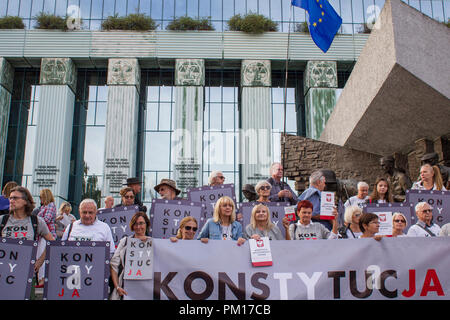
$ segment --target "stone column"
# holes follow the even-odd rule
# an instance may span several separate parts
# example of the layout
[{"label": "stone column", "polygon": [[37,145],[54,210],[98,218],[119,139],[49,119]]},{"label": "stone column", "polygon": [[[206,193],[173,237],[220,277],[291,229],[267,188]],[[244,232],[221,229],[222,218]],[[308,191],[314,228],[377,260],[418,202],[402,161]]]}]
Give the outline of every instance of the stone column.
[{"label": "stone column", "polygon": [[270,60],[243,60],[241,68],[241,84],[242,88],[241,117],[241,124],[239,138],[239,154],[241,169],[241,185],[248,184],[255,184],[259,181],[270,177],[269,171],[272,160],[272,123],[271,100],[271,64]]},{"label": "stone column", "polygon": [[70,166],[70,160],[72,136],[76,78],[76,69],[73,61],[69,58],[44,58],[41,60],[40,83],[41,87],[40,94],[40,102],[39,111],[37,116],[36,137],[33,166],[33,186],[31,192],[34,197],[39,197],[39,191],[45,188],[49,188],[52,192],[58,205],[62,201],[67,199],[68,195],[68,190]]},{"label": "stone column", "polygon": [[337,77],[337,65],[336,61],[308,61],[304,75],[305,112],[306,122],[306,136],[313,139],[319,139],[329,117],[334,109],[337,99],[337,89],[338,84]]},{"label": "stone column", "polygon": [[175,70],[175,106],[173,115],[174,117],[174,132],[172,136],[172,161],[173,178],[177,183],[177,185],[184,193],[187,188],[197,187],[201,184],[202,174],[202,156],[203,134],[203,113],[204,97],[205,71],[204,60],[200,59],[177,59]]},{"label": "stone column", "polygon": [[138,122],[139,99],[140,77],[140,67],[137,59],[133,58],[128,59],[118,58],[109,59],[107,80],[108,90],[107,113],[104,156],[104,176],[102,197],[111,195],[115,197],[120,197],[118,194],[123,185],[128,177],[134,177],[136,173]]},{"label": "stone column", "polygon": [[9,119],[11,98],[13,88],[13,84],[14,70],[11,65],[7,62],[5,58],[0,57],[0,178],[0,182],[3,186],[3,174],[6,152],[7,136]]}]

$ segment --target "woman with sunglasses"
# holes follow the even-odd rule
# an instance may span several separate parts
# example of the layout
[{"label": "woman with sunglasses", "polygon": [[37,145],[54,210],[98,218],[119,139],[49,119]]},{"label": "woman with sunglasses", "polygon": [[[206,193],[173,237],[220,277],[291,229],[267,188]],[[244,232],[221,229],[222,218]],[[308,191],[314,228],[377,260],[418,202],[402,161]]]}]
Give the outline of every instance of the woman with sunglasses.
[{"label": "woman with sunglasses", "polygon": [[264,180],[259,182],[258,182],[256,186],[255,185],[255,190],[257,194],[258,198],[257,197],[257,202],[263,203],[267,202],[271,202],[269,198],[272,187],[270,183],[268,181]]},{"label": "woman with sunglasses", "polygon": [[[117,300],[122,299],[124,295],[127,295],[127,293],[122,286],[123,286],[123,281],[125,266],[125,261],[128,239],[129,237],[123,237],[120,241],[115,251],[113,256],[110,261],[111,278],[114,285],[114,289],[110,297],[111,300]],[[131,219],[130,224],[130,228],[134,233],[130,238],[137,238],[142,241],[145,242],[152,239],[147,235],[149,234],[150,222],[145,212],[140,211],[135,213]]]},{"label": "woman with sunglasses", "polygon": [[229,196],[222,196],[215,204],[213,218],[209,218],[203,227],[197,239],[201,240],[203,243],[207,243],[208,239],[217,240],[235,240],[239,246],[246,241],[242,236],[242,224],[236,220],[235,203]]},{"label": "woman with sunglasses", "polygon": [[375,234],[379,232],[379,228],[380,224],[378,219],[378,215],[374,213],[363,213],[360,218],[359,222],[359,226],[362,232],[362,235],[358,238],[373,238],[378,241],[382,239],[383,236]]},{"label": "woman with sunglasses", "polygon": [[[272,222],[270,218],[269,209],[266,205],[262,204],[258,204],[253,207],[251,215],[250,224],[245,227],[244,234],[244,238],[249,239],[253,239],[258,240],[262,237],[267,237],[271,240],[288,240],[283,235],[280,229],[274,224]],[[289,230],[289,222],[286,216],[283,220],[283,226],[286,230],[286,234],[289,235],[288,228]]]},{"label": "woman with sunglasses", "polygon": [[402,237],[407,235],[404,232],[404,230],[407,226],[407,222],[406,218],[403,214],[399,212],[395,212],[392,217],[393,223],[392,233],[392,237]]},{"label": "woman with sunglasses", "polygon": [[198,229],[198,225],[197,220],[193,217],[190,216],[183,218],[180,223],[179,229],[178,229],[176,237],[170,237],[171,242],[176,242],[179,240],[177,239],[186,240],[193,240]]},{"label": "woman with sunglasses", "polygon": [[134,205],[135,198],[135,194],[133,189],[130,187],[124,187],[126,188],[122,188],[119,193],[121,197],[121,203],[117,205],[115,205],[115,207],[126,206],[130,206]]},{"label": "woman with sunglasses", "polygon": [[359,225],[359,221],[362,214],[362,210],[358,205],[349,206],[345,209],[344,218],[345,223],[343,227],[339,228],[339,238],[349,239],[358,238],[362,235],[362,233]]}]

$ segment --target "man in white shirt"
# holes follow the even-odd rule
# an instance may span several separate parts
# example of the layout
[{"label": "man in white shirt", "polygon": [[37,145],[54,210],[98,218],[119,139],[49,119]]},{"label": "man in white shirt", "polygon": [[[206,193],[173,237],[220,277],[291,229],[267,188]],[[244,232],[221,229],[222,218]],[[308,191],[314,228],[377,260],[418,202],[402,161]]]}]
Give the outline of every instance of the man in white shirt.
[{"label": "man in white shirt", "polygon": [[439,236],[441,229],[437,224],[432,223],[432,207],[428,203],[424,202],[419,202],[415,207],[416,214],[419,221],[408,230],[407,236],[418,237],[432,237]]},{"label": "man in white shirt", "polygon": [[97,212],[97,206],[95,201],[91,199],[84,199],[79,205],[80,220],[74,222],[66,228],[61,240],[78,241],[106,241],[110,242],[110,251],[111,257],[115,250],[115,246],[110,227],[105,223],[98,220],[96,216]]},{"label": "man in white shirt", "polygon": [[356,196],[353,196],[348,199],[344,204],[345,208],[355,205],[359,206],[361,208],[368,198],[369,186],[366,182],[362,181],[359,181],[357,185],[358,192]]}]

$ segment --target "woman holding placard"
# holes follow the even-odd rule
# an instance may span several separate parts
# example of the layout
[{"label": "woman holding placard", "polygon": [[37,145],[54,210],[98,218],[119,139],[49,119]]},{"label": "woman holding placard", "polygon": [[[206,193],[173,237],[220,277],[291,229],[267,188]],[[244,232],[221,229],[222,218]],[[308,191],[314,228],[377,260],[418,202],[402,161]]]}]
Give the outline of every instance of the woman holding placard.
[{"label": "woman holding placard", "polygon": [[384,178],[378,178],[376,181],[374,189],[368,200],[369,203],[384,203],[393,202],[393,197],[391,193],[388,181]]},{"label": "woman holding placard", "polygon": [[171,242],[176,242],[179,240],[177,239],[186,240],[193,240],[195,237],[196,232],[198,229],[198,225],[197,221],[194,217],[188,216],[181,220],[180,224],[176,237],[170,237]]},{"label": "woman holding placard", "polygon": [[380,224],[378,219],[378,215],[374,213],[363,213],[359,221],[359,225],[362,232],[362,235],[358,238],[373,238],[378,241],[382,239],[383,236],[375,234],[379,232],[379,230]]},{"label": "woman holding placard", "polygon": [[254,206],[251,215],[250,224],[245,227],[244,234],[245,239],[253,239],[258,240],[262,237],[267,237],[271,240],[290,240],[288,230],[289,226],[289,222],[287,218],[283,218],[283,227],[285,228],[287,237],[285,238],[278,227],[274,224],[272,222],[270,218],[269,208],[263,204],[258,204]]},{"label": "woman holding placard", "polygon": [[426,190],[433,190],[446,191],[446,188],[444,186],[442,177],[439,168],[436,166],[432,166],[429,164],[425,164],[421,166],[420,173],[420,181],[415,182],[411,189]]},{"label": "woman holding placard", "polygon": [[[114,289],[110,297],[111,300],[120,300],[123,296],[128,294],[122,287],[123,283],[124,272],[125,266],[125,260],[127,247],[128,237],[123,237],[120,241],[118,245],[110,262],[111,277],[114,285]],[[135,233],[130,237],[137,238],[144,242],[151,238],[147,236],[149,232],[150,225],[150,221],[145,212],[139,211],[132,218],[130,222],[130,229]]]},{"label": "woman holding placard", "polygon": [[208,239],[217,240],[235,240],[239,246],[245,242],[245,240],[242,236],[242,225],[236,219],[235,205],[233,200],[227,196],[222,196],[215,204],[213,218],[208,219],[197,238],[207,244]]}]

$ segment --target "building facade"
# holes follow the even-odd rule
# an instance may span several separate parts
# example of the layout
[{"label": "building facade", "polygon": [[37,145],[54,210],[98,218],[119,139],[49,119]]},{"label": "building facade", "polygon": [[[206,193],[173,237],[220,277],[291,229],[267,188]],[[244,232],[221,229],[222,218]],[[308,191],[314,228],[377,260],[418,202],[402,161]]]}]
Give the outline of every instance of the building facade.
[{"label": "building facade", "polygon": [[[290,0],[126,0],[0,0],[0,16],[21,16],[25,25],[25,30],[0,30],[0,53],[1,163],[3,183],[13,180],[27,187],[37,196],[41,188],[50,188],[59,201],[68,200],[75,206],[84,196],[99,199],[111,194],[116,196],[128,176],[139,176],[143,181],[142,202],[148,203],[157,196],[152,188],[163,178],[173,178],[183,190],[206,184],[209,172],[220,169],[226,178],[225,183],[234,183],[239,191],[243,184],[257,182],[268,177],[270,164],[282,158],[280,139],[285,126],[287,133],[312,138],[318,138],[368,37],[363,25],[373,22],[383,6],[385,0],[334,0],[330,2],[343,19],[343,26],[326,55],[316,47],[309,35],[294,31],[306,18],[304,10],[290,7]],[[226,21],[235,14],[250,12],[263,14],[278,23],[278,31],[255,36],[227,30]],[[101,22],[111,15],[126,15],[131,13],[143,13],[152,17],[159,26],[153,32],[101,31]],[[36,15],[41,12],[81,17],[81,30],[58,31],[34,29]],[[166,31],[166,25],[175,18],[186,15],[193,17],[208,17],[216,31]],[[450,14],[449,0],[404,0],[410,5],[439,21],[448,21]],[[283,118],[286,106],[286,126]]]}]

